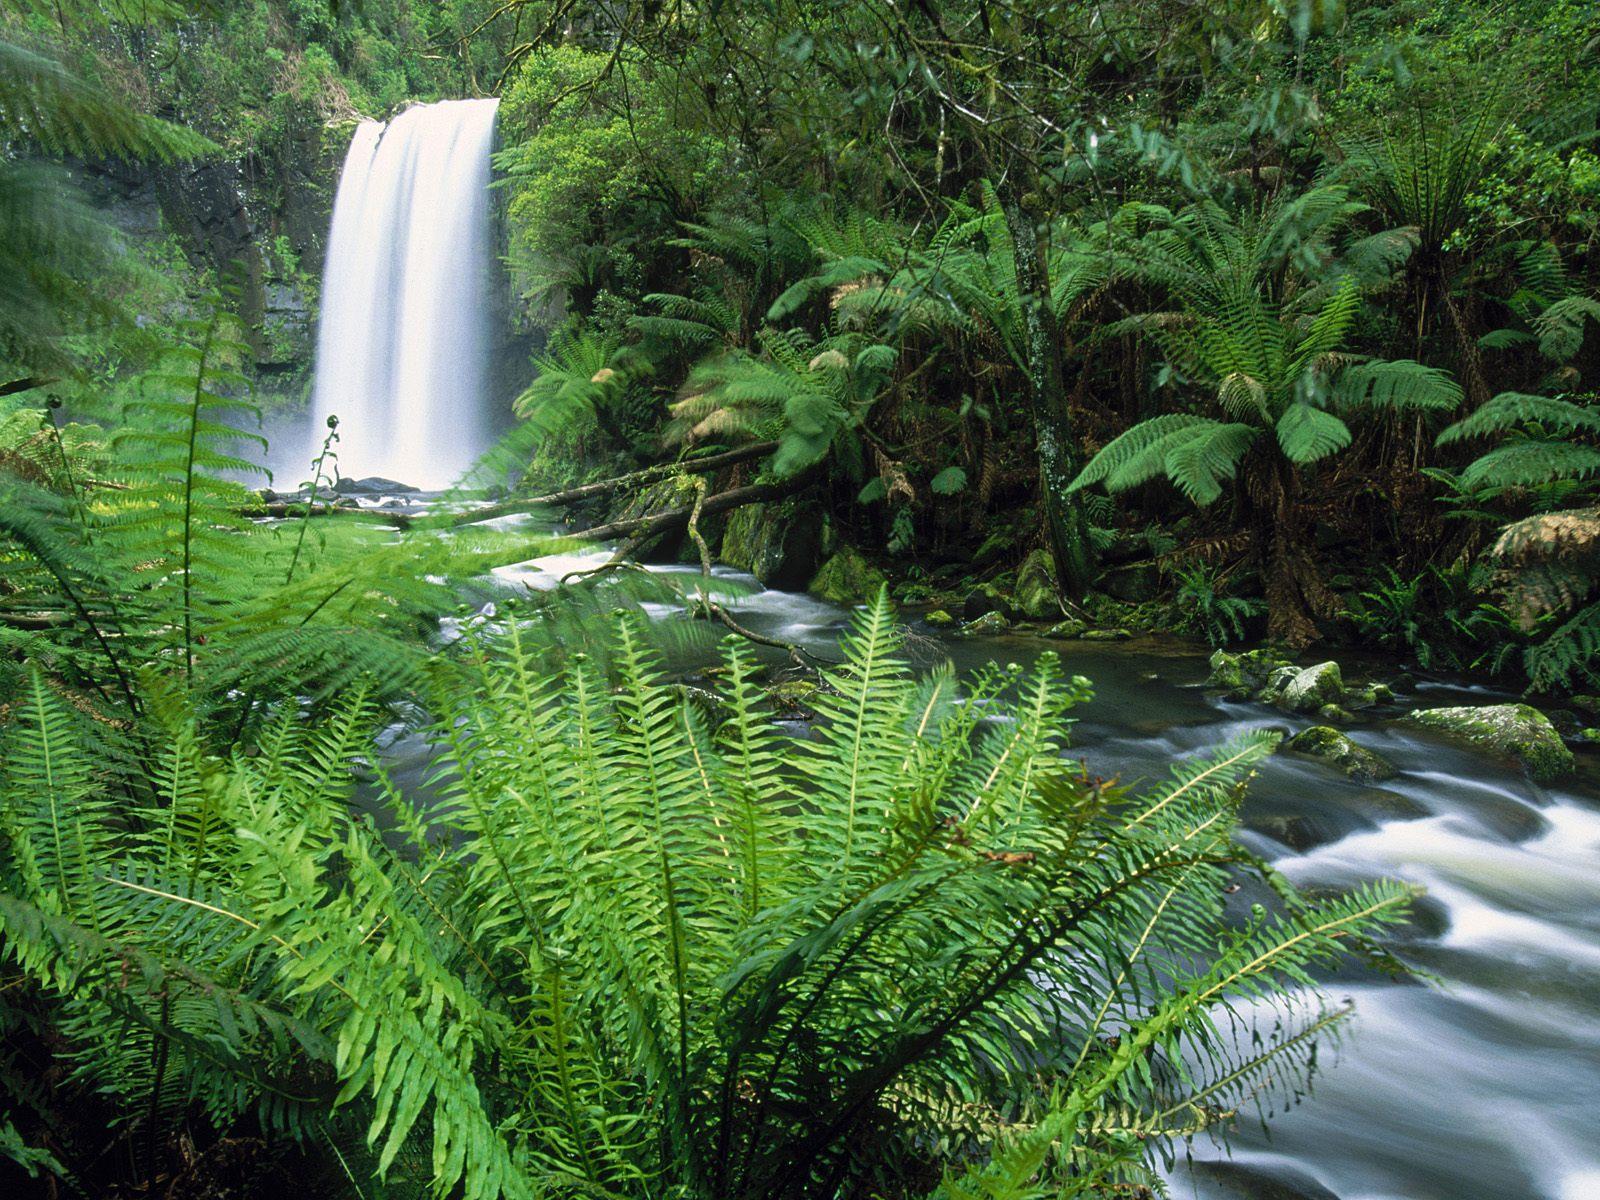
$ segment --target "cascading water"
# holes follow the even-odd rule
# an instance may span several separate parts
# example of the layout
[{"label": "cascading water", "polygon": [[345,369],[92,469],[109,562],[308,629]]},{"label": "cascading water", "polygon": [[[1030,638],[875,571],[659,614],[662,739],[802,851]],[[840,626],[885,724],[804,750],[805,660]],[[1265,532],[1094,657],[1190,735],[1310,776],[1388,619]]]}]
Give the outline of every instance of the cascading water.
[{"label": "cascading water", "polygon": [[490,159],[497,100],[450,101],[413,107],[386,123],[361,123],[350,145],[338,186],[326,265],[315,369],[313,440],[320,445],[328,415],[339,417],[338,462],[342,476],[380,475],[425,488],[443,487],[459,477],[488,445],[493,427],[486,396],[491,262]]}]

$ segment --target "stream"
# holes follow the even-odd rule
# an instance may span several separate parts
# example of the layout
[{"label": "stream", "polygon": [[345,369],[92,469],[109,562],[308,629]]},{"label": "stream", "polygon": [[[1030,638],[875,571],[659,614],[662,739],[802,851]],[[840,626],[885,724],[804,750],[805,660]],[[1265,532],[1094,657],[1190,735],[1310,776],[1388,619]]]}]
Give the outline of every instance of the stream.
[{"label": "stream", "polygon": [[[1387,757],[1401,773],[1382,786],[1353,783],[1322,763],[1281,754],[1265,763],[1243,806],[1244,840],[1302,887],[1342,887],[1385,876],[1423,885],[1427,892],[1391,945],[1434,982],[1395,981],[1354,966],[1328,982],[1331,998],[1354,1000],[1356,1016],[1335,1048],[1320,1057],[1307,1101],[1273,1115],[1268,1129],[1247,1106],[1227,1148],[1200,1137],[1169,1172],[1172,1195],[1189,1200],[1600,1200],[1600,769],[1580,755],[1578,773],[1547,789],[1493,760],[1420,731],[1383,721],[1351,728],[1353,739]],[[1312,722],[1261,705],[1226,702],[1202,689],[1207,657],[1196,645],[1152,637],[1117,643],[941,636],[912,618],[909,657],[925,666],[947,656],[964,672],[995,660],[1024,663],[1048,649],[1095,683],[1095,698],[1076,712],[1073,749],[1098,773],[1131,781],[1165,776],[1172,758],[1219,744],[1244,729],[1266,725],[1295,730]],[[848,612],[805,595],[764,590],[752,577],[718,568],[720,598],[744,625],[758,632],[827,652],[848,624]],[[550,588],[564,573],[605,561],[607,550],[587,548],[496,570],[495,589]],[[1397,696],[1403,706],[1495,703],[1508,697],[1486,688],[1423,681]],[[420,778],[424,745],[413,736],[388,748],[399,777]],[[692,662],[720,633],[700,623],[700,646],[674,651]],[[658,621],[680,619],[674,608],[646,606]],[[695,576],[693,567],[655,569]]]}]

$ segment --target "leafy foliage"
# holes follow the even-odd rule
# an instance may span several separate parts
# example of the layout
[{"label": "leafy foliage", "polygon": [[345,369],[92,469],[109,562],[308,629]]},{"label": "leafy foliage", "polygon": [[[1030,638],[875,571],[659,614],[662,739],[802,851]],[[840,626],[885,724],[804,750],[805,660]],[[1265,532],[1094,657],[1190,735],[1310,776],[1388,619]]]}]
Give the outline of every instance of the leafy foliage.
[{"label": "leafy foliage", "polygon": [[1176,569],[1177,585],[1173,597],[1173,606],[1176,611],[1178,628],[1183,632],[1200,637],[1213,646],[1223,646],[1246,638],[1249,624],[1265,612],[1265,604],[1257,598],[1229,594],[1215,570],[1202,563]]},{"label": "leafy foliage", "polygon": [[[556,673],[540,667],[516,627],[472,643],[467,671],[435,674],[437,800],[426,808],[378,774],[372,791],[388,832],[351,801],[373,709],[358,691],[309,726],[288,712],[261,730],[252,753],[209,745],[178,695],[163,704],[144,766],[117,755],[34,674],[27,703],[5,730],[5,942],[9,959],[57,999],[84,1078],[140,1106],[167,1087],[202,1099],[219,1120],[248,1108],[290,1134],[359,1110],[378,1173],[406,1168],[419,1141],[435,1192],[488,1198],[571,1188],[622,1195],[831,1194],[844,1182],[905,1187],[923,1165],[955,1171],[948,1188],[1009,1195],[1034,1180],[1087,1196],[1108,1176],[1143,1179],[1154,1147],[1220,1120],[1245,1095],[1286,1075],[1337,1015],[1294,1001],[1291,1022],[1240,1048],[1211,1015],[1226,1003],[1304,994],[1312,970],[1404,912],[1405,891],[1385,884],[1314,904],[1285,890],[1280,908],[1227,932],[1220,897],[1229,871],[1253,864],[1230,840],[1241,782],[1274,741],[1261,733],[1176,767],[1171,779],[1136,794],[1091,778],[1062,756],[1067,709],[1086,692],[1047,656],[1033,672],[988,671],[963,696],[948,673],[917,680],[897,660],[893,617],[882,598],[861,615],[820,698],[817,738],[790,742],[762,715],[749,653],[729,646],[714,721],[665,678],[632,623],[617,628],[613,679],[583,659]],[[128,821],[111,800],[120,780],[151,797]]]}]

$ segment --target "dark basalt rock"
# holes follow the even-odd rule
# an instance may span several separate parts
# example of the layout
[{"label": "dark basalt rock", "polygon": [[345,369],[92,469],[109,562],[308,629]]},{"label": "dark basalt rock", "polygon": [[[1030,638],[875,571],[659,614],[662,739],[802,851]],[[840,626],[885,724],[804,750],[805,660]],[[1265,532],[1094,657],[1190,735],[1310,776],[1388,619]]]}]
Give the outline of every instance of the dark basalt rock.
[{"label": "dark basalt rock", "polygon": [[364,495],[409,494],[420,492],[419,488],[378,476],[357,479],[342,478],[334,486],[334,490],[341,495]]}]

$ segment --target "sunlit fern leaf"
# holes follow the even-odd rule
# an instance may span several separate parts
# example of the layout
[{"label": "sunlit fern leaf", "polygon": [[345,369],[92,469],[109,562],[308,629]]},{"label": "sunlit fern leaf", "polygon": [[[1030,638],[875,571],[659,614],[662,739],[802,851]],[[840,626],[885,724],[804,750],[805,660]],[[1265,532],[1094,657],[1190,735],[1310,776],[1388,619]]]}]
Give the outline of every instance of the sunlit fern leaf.
[{"label": "sunlit fern leaf", "polygon": [[1600,433],[1600,409],[1563,399],[1505,391],[1497,395],[1463,419],[1452,424],[1439,434],[1437,444],[1446,445],[1463,440],[1511,431],[1524,424],[1534,424],[1548,431],[1563,433]]},{"label": "sunlit fern leaf", "polygon": [[[1132,463],[1154,457],[1154,450],[1169,434],[1215,423],[1193,414],[1167,414],[1138,424],[1105,445],[1090,460],[1071,484],[1069,490],[1077,490],[1106,480]],[[1144,478],[1153,477],[1154,470]]]},{"label": "sunlit fern leaf", "polygon": [[[177,697],[148,705],[164,783],[215,771],[220,821],[180,821],[187,849],[202,828],[229,831],[205,853],[165,857],[161,838],[127,836],[120,813],[102,818],[117,941],[192,969],[286,1020],[282,1040],[225,1036],[219,1055],[187,1054],[219,1031],[217,1009],[177,1004],[186,1081],[222,1114],[264,1097],[304,1030],[323,1070],[302,1093],[313,1119],[335,1103],[366,1127],[372,1170],[413,1178],[419,1142],[433,1192],[482,1200],[556,1191],[834,1194],[881,1177],[911,1189],[907,1160],[1001,1185],[1045,1171],[1056,1190],[1093,1177],[1146,1178],[1157,1142],[1195,1123],[1171,1112],[1256,1085],[1260,1065],[1212,1019],[1223,1004],[1287,1005],[1317,967],[1398,915],[1405,895],[1386,887],[1313,903],[1285,891],[1281,909],[1231,929],[1222,904],[1229,873],[1253,862],[1232,843],[1243,782],[1276,742],[1264,732],[1177,765],[1168,780],[1135,792],[1093,777],[1064,753],[1071,710],[1089,691],[1047,653],[1032,668],[994,668],[961,686],[949,670],[919,680],[905,667],[898,623],[883,592],[858,614],[813,700],[822,720],[803,738],[775,729],[750,648],[733,646],[699,698],[668,673],[637,619],[610,622],[611,654],[554,662],[523,624],[473,630],[429,678],[429,800],[412,803],[390,779],[377,784],[398,827],[380,831],[357,802],[377,712],[360,692],[313,715],[289,704],[256,731],[250,753],[196,739]],[[74,1044],[107,1045],[109,1003],[68,974],[52,984],[74,1008]],[[153,1094],[147,1040],[111,1058],[132,1107]],[[1058,1092],[1030,1131],[1011,1132],[1020,1105],[1032,1116],[1043,1061]],[[28,933],[40,977],[54,979],[58,955]],[[319,1130],[280,1103],[268,1127]],[[155,868],[199,864],[193,888]],[[6,733],[36,742],[50,733],[19,723]],[[1152,1136],[1110,1145],[1135,1125]]]},{"label": "sunlit fern leaf", "polygon": [[513,407],[520,417],[535,424],[547,434],[561,432],[580,419],[592,418],[596,407],[607,402],[614,391],[622,386],[623,380],[610,364],[618,346],[612,340],[585,332],[571,332],[554,336],[545,352],[534,361],[534,380],[514,401]]},{"label": "sunlit fern leaf", "polygon": [[1571,442],[1536,439],[1511,441],[1488,452],[1472,462],[1461,473],[1462,484],[1472,489],[1489,487],[1532,486],[1558,480],[1591,478],[1600,468],[1600,450]]},{"label": "sunlit fern leaf", "polygon": [[31,139],[48,152],[72,154],[88,158],[109,158],[170,160],[195,157],[215,151],[217,146],[202,136],[118,102],[103,89],[76,75],[53,57],[10,41],[0,40],[0,126],[14,136]]}]

